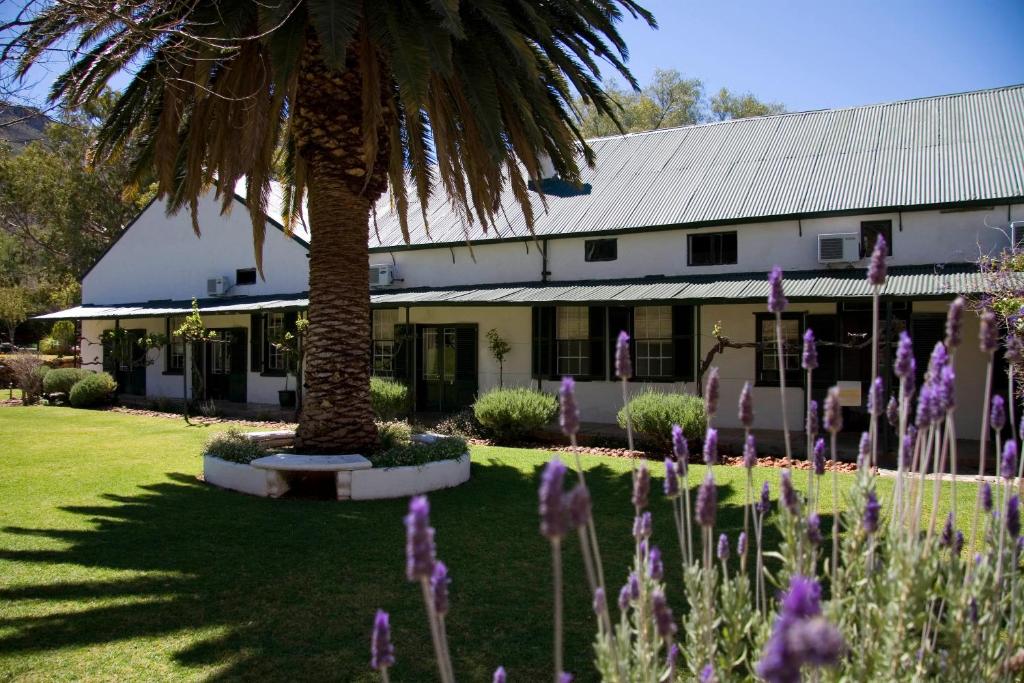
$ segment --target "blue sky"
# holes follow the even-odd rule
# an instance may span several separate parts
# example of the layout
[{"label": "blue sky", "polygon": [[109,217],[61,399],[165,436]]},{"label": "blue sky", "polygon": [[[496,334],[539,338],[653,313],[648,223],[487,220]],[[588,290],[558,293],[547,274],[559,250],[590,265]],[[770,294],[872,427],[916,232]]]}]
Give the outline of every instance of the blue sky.
[{"label": "blue sky", "polygon": [[652,31],[640,22],[626,22],[621,29],[630,49],[630,67],[643,84],[657,67],[677,69],[685,75],[702,79],[710,93],[723,86],[784,104],[792,111],[858,105],[1024,83],[1024,0],[754,0],[640,0],[656,16],[660,30]]},{"label": "blue sky", "polygon": [[[657,67],[677,69],[686,76],[702,78],[710,94],[723,85],[737,92],[751,92],[763,99],[782,102],[791,111],[856,105],[1024,83],[1024,0],[746,0],[641,0],[656,16],[661,27],[654,32],[640,22],[627,20],[621,27],[631,52],[630,67],[643,84]],[[0,0],[0,16],[8,15],[21,0]],[[41,96],[55,69],[50,74],[36,73],[40,81],[35,96]],[[124,87],[122,78],[114,86]]]}]

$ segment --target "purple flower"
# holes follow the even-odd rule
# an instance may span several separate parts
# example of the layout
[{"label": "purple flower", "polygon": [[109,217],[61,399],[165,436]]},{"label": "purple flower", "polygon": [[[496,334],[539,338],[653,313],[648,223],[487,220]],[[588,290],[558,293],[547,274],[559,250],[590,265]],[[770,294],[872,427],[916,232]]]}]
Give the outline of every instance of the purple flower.
[{"label": "purple flower", "polygon": [[701,526],[711,528],[714,524],[716,515],[717,499],[717,491],[714,480],[709,471],[704,481],[699,487],[696,500],[696,516],[698,521]]},{"label": "purple flower", "polygon": [[565,507],[563,487],[566,470],[565,466],[557,457],[548,462],[543,472],[539,492],[539,512],[541,520],[541,534],[551,540],[559,539],[564,536],[567,530],[567,516]]},{"label": "purple flower", "polygon": [[645,511],[640,515],[635,517],[633,531],[634,538],[639,541],[650,537],[652,533],[652,518],[651,513]]},{"label": "purple flower", "polygon": [[962,531],[957,530],[955,535],[954,546],[954,551],[956,555],[960,555],[962,551],[964,544],[964,536]]},{"label": "purple flower", "polygon": [[781,496],[783,504],[790,513],[795,515],[799,513],[799,498],[793,485],[790,470],[784,469],[781,474]]},{"label": "purple flower", "polygon": [[842,418],[842,408],[840,403],[838,387],[833,387],[829,389],[825,402],[824,425],[825,429],[831,433],[837,433],[842,430],[843,421]]},{"label": "purple flower", "polygon": [[958,347],[962,340],[962,319],[965,306],[965,300],[961,297],[957,297],[951,304],[947,312],[945,345],[950,349],[954,349]]},{"label": "purple flower", "polygon": [[800,683],[800,668],[806,664],[819,666],[836,664],[845,646],[839,631],[820,618],[820,587],[816,581],[794,574],[790,579],[790,588],[783,596],[781,609],[773,627],[773,632],[756,666],[757,674],[769,683]]},{"label": "purple flower", "polygon": [[493,675],[492,683],[506,683],[507,679],[507,675],[505,670],[503,666],[499,666],[495,671]]},{"label": "purple flower", "polygon": [[717,554],[718,559],[723,562],[728,560],[730,549],[728,536],[723,532],[718,539]]},{"label": "purple flower", "polygon": [[894,365],[894,373],[901,379],[914,376],[914,360],[912,340],[906,331],[901,331],[899,337]]},{"label": "purple flower", "polygon": [[712,367],[709,372],[705,387],[704,396],[706,411],[710,419],[713,418],[717,411],[720,392],[720,388],[719,371],[717,367]]},{"label": "purple flower", "polygon": [[747,546],[747,536],[746,532],[740,532],[737,541],[736,547],[737,555],[741,556],[745,555]]},{"label": "purple flower", "polygon": [[442,616],[448,612],[448,585],[450,582],[446,566],[442,561],[437,561],[431,579],[431,589],[435,610],[437,614]]},{"label": "purple flower", "polygon": [[580,528],[586,526],[589,522],[591,515],[591,498],[588,490],[583,484],[578,484],[568,493],[566,505],[568,514],[569,522],[571,528]]},{"label": "purple flower", "polygon": [[664,570],[662,558],[660,550],[657,546],[652,546],[648,553],[648,563],[647,570],[649,578],[656,581],[661,581],[664,575]]},{"label": "purple flower", "polygon": [[575,383],[572,377],[567,376],[563,377],[561,387],[559,392],[560,404],[560,425],[564,434],[570,437],[574,436],[579,430],[580,419],[579,410],[575,398]]},{"label": "purple flower", "polygon": [[886,407],[886,417],[889,425],[895,429],[899,427],[899,407],[897,399],[895,396],[891,396]]},{"label": "purple flower", "polygon": [[641,510],[647,507],[648,503],[650,488],[650,474],[645,464],[641,464],[635,472],[633,492],[631,500],[634,506],[637,510]]},{"label": "purple flower", "polygon": [[954,539],[954,522],[952,512],[949,512],[940,538],[940,544],[944,547],[951,547]]},{"label": "purple flower", "polygon": [[935,381],[940,375],[942,368],[948,364],[949,358],[947,350],[944,344],[941,341],[936,343],[929,358],[928,370],[928,374],[931,380]]},{"label": "purple flower", "polygon": [[604,589],[599,586],[594,590],[593,605],[594,613],[599,615],[603,613],[606,607],[606,601]]},{"label": "purple flower", "polygon": [[863,527],[867,533],[872,534],[876,532],[878,528],[879,518],[881,506],[874,491],[869,491],[867,495],[867,500],[863,517]]},{"label": "purple flower", "polygon": [[955,407],[955,372],[951,364],[946,364],[941,370],[939,379],[936,384],[936,392],[938,416],[940,418],[946,413]]},{"label": "purple flower", "polygon": [[415,496],[410,500],[408,513],[404,518],[407,533],[406,550],[407,562],[406,569],[407,577],[411,582],[431,578],[436,560],[436,554],[434,542],[435,530],[429,525],[429,502],[425,496]]},{"label": "purple flower", "polygon": [[717,455],[718,431],[712,428],[708,428],[706,434],[703,445],[703,456],[704,462],[708,465],[714,465],[718,463]]},{"label": "purple flower", "polygon": [[808,328],[803,337],[802,367],[806,370],[815,370],[818,366],[818,358],[816,348],[815,338],[812,329]]},{"label": "purple flower", "polygon": [[1018,494],[1014,494],[1007,502],[1006,511],[1006,528],[1012,539],[1016,539],[1020,534],[1021,525],[1020,516],[1020,502]]},{"label": "purple flower", "polygon": [[676,672],[677,662],[680,651],[677,644],[673,643],[669,649],[666,658],[666,666],[668,670],[668,675],[666,680],[670,681],[674,681],[676,677]]},{"label": "purple flower", "polygon": [[1024,343],[1017,334],[1008,334],[1005,343],[1004,360],[1011,365],[1019,365],[1024,359]]},{"label": "purple flower", "polygon": [[991,485],[987,481],[983,483],[980,493],[983,509],[987,512],[991,512],[993,508],[993,494]]},{"label": "purple flower", "polygon": [[858,465],[858,469],[865,467],[870,458],[871,442],[870,434],[867,432],[862,432],[858,447],[858,456],[857,461]]},{"label": "purple flower", "polygon": [[743,451],[743,463],[745,468],[752,469],[757,463],[757,455],[755,438],[753,434],[748,434],[745,440]]},{"label": "purple flower", "polygon": [[915,425],[909,425],[903,441],[902,463],[905,469],[911,467],[913,459],[913,453],[916,441],[917,431]]},{"label": "purple flower", "polygon": [[868,281],[873,286],[879,287],[884,285],[886,277],[886,258],[888,250],[886,242],[882,234],[878,234],[875,246],[870,258],[868,269]]},{"label": "purple flower", "polygon": [[807,519],[807,529],[806,534],[810,543],[814,545],[820,545],[822,541],[821,531],[820,530],[820,519],[819,515],[815,513],[811,513]]},{"label": "purple flower", "polygon": [[837,663],[845,648],[845,643],[839,631],[831,625],[821,616],[801,621],[793,625],[788,635],[788,645],[795,656],[808,664],[815,666],[830,666]]},{"label": "purple flower", "polygon": [[984,353],[992,353],[997,349],[998,343],[998,322],[994,312],[990,309],[985,309],[981,314],[980,318],[979,341],[979,348]]},{"label": "purple flower", "polygon": [[701,671],[699,678],[699,683],[719,683],[713,667],[712,664],[707,664]]},{"label": "purple flower", "polygon": [[826,449],[824,438],[818,438],[814,445],[813,454],[813,463],[814,473],[817,475],[824,475],[826,468],[825,448]]},{"label": "purple flower", "polygon": [[993,430],[999,432],[1004,428],[1006,419],[1005,402],[1001,395],[994,395],[991,400],[990,419],[990,424]]},{"label": "purple flower", "polygon": [[387,612],[378,609],[375,616],[371,639],[371,668],[378,671],[394,665],[395,661],[394,650],[390,638],[389,616]]},{"label": "purple flower", "polygon": [[805,429],[810,438],[813,439],[817,436],[819,427],[818,406],[818,402],[814,400],[811,400],[808,405],[808,409],[806,418]]},{"label": "purple flower", "polygon": [[677,424],[673,424],[672,429],[672,434],[673,452],[680,464],[680,474],[686,475],[686,463],[689,458],[689,454],[687,442],[682,428]]},{"label": "purple flower", "polygon": [[930,383],[925,383],[918,396],[916,417],[915,422],[918,428],[922,429],[931,424],[934,412],[933,405],[935,403],[933,390]]},{"label": "purple flower", "polygon": [[778,314],[784,312],[788,306],[788,302],[784,295],[783,288],[783,274],[780,266],[774,266],[768,277],[769,284],[768,307],[769,312]]},{"label": "purple flower", "polygon": [[628,608],[630,600],[630,588],[628,583],[621,588],[618,599],[618,605],[621,612],[625,612]]},{"label": "purple flower", "polygon": [[677,629],[671,609],[668,605],[664,593],[660,590],[654,589],[651,595],[651,603],[654,620],[658,634],[667,642],[671,641]]},{"label": "purple flower", "polygon": [[763,483],[761,491],[760,500],[754,505],[757,512],[763,515],[770,511],[770,489],[767,481]]},{"label": "purple flower", "polygon": [[627,586],[629,598],[633,601],[639,600],[640,595],[640,589],[639,578],[635,572],[631,572],[628,578]]},{"label": "purple flower", "polygon": [[883,382],[881,377],[876,377],[869,388],[868,399],[868,411],[873,417],[880,415],[883,409],[884,397],[884,391]]},{"label": "purple flower", "polygon": [[665,466],[665,471],[664,492],[667,497],[674,498],[680,494],[679,479],[675,464],[670,458],[666,458],[664,462]]},{"label": "purple flower", "polygon": [[754,421],[754,417],[752,391],[752,385],[748,380],[744,385],[741,391],[738,403],[738,417],[740,422],[746,429],[750,429],[753,425]]},{"label": "purple flower", "polygon": [[1015,440],[1008,440],[1004,446],[1001,463],[1001,474],[1004,479],[1013,479],[1016,473],[1018,452],[1017,446]]},{"label": "purple flower", "polygon": [[573,675],[567,672],[560,672],[559,679],[558,683],[573,683]]},{"label": "purple flower", "polygon": [[630,351],[630,335],[625,331],[621,331],[618,336],[616,347],[615,362],[615,368],[616,376],[622,380],[626,380],[632,377],[633,372]]}]

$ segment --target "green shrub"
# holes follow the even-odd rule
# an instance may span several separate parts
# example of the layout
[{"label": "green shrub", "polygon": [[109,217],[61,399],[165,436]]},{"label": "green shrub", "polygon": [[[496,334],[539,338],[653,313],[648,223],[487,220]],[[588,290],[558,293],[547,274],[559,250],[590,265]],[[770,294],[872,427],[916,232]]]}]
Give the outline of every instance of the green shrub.
[{"label": "green shrub", "polygon": [[96,373],[80,368],[59,368],[50,370],[43,378],[43,394],[52,394],[59,393],[69,395],[73,386],[81,380]]},{"label": "green shrub", "polygon": [[411,442],[412,428],[407,422],[401,421],[376,422],[381,450],[386,450],[394,447],[407,445]]},{"label": "green shrub", "polygon": [[499,439],[514,439],[526,436],[536,431],[554,419],[558,411],[558,403],[554,396],[526,388],[511,388],[509,389],[494,389],[480,396],[473,406],[474,415],[479,422]]},{"label": "green shrub", "polygon": [[64,354],[66,350],[65,346],[57,339],[52,336],[48,336],[41,338],[38,344],[38,350],[40,354],[49,355],[56,355],[60,356]]},{"label": "green shrub", "polygon": [[442,434],[467,438],[485,438],[489,436],[487,429],[477,420],[472,409],[465,409],[445,417],[434,425],[432,431]]},{"label": "green shrub", "polygon": [[[671,430],[673,424],[679,424],[688,440],[702,438],[707,427],[707,417],[702,397],[687,394],[679,394],[654,391],[645,391],[632,398],[627,404],[634,431],[646,445],[662,449],[671,448]],[[617,418],[619,426],[625,428],[626,424],[626,408],[619,410]]]},{"label": "green shrub", "polygon": [[[109,402],[117,387],[116,382],[112,376],[105,372],[89,374],[74,384],[69,393],[69,400],[72,406],[78,408],[93,407]],[[47,374],[44,381],[58,370]]]},{"label": "green shrub", "polygon": [[371,404],[376,419],[385,421],[392,420],[406,413],[408,394],[408,388],[403,384],[394,380],[378,377],[372,377],[370,383]]},{"label": "green shrub", "polygon": [[380,452],[371,458],[375,467],[387,468],[405,466],[421,466],[429,463],[443,460],[460,459],[468,454],[466,441],[458,437],[447,437],[428,444],[411,442],[404,445],[396,446]]},{"label": "green shrub", "polygon": [[204,454],[213,456],[226,461],[243,464],[247,464],[256,459],[265,456],[267,452],[262,445],[245,437],[237,428],[232,427],[224,432],[215,434],[208,439],[203,450]]}]

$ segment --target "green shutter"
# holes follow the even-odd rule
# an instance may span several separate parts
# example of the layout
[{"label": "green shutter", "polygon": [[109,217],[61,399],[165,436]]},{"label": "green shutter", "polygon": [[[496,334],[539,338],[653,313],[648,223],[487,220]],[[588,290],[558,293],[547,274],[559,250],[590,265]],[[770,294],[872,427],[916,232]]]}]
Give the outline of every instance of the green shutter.
[{"label": "green shutter", "polygon": [[264,315],[261,313],[255,313],[251,315],[250,332],[250,371],[259,373],[263,373],[263,357],[264,357],[262,345],[264,324]]},{"label": "green shutter", "polygon": [[606,329],[607,322],[606,315],[606,308],[602,306],[588,306],[590,349],[590,369],[589,378],[596,380],[605,380],[605,366],[608,344]]},{"label": "green shutter", "polygon": [[555,308],[550,306],[533,307],[532,340],[532,374],[535,379],[549,379],[554,377],[555,371],[554,359],[555,351]]}]

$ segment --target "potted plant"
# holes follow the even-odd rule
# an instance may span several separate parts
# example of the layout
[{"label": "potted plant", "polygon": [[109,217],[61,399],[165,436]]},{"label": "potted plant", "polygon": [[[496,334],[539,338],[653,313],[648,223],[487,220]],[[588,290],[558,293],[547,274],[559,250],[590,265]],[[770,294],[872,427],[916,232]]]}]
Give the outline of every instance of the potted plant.
[{"label": "potted plant", "polygon": [[272,346],[283,354],[286,360],[285,385],[283,390],[279,390],[279,405],[283,408],[296,408],[298,403],[298,391],[288,389],[288,379],[291,370],[296,375],[296,387],[301,386],[301,372],[303,364],[304,348],[304,339],[309,323],[308,318],[300,317],[296,320],[294,332],[288,330],[270,342]]}]

